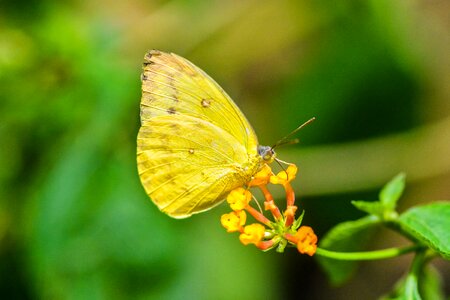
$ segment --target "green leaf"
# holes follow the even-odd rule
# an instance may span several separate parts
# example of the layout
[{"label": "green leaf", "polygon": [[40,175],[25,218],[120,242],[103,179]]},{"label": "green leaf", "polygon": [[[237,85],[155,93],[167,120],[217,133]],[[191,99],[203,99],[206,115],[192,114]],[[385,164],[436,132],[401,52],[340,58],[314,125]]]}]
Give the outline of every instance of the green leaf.
[{"label": "green leaf", "polygon": [[292,225],[292,229],[295,230],[297,230],[300,226],[302,222],[305,212],[304,209],[301,214],[295,221]]},{"label": "green leaf", "polygon": [[358,209],[372,215],[378,216],[384,220],[393,220],[397,218],[397,213],[395,212],[396,204],[402,193],[404,189],[405,185],[405,176],[402,172],[384,186],[380,192],[379,201],[352,201],[352,204]]},{"label": "green leaf", "polygon": [[419,289],[420,293],[423,297],[424,300],[443,300],[445,299],[442,282],[442,278],[438,272],[434,267],[429,265],[423,271],[420,278],[419,285]]},{"label": "green leaf", "polygon": [[358,209],[372,215],[381,216],[383,215],[383,208],[380,202],[376,201],[368,202],[370,201],[351,201],[352,205],[353,205]]},{"label": "green leaf", "polygon": [[422,300],[422,298],[419,293],[419,289],[417,285],[417,280],[411,277],[407,277],[404,285],[399,296],[395,298],[390,298],[388,299],[395,300]]},{"label": "green leaf", "polygon": [[418,285],[417,278],[414,276],[408,276],[406,279],[405,283],[404,292],[398,299],[407,300],[422,300],[418,290]]},{"label": "green leaf", "polygon": [[431,204],[412,208],[400,216],[398,220],[400,224],[401,228],[437,252],[446,259],[450,259],[450,202],[438,202]]},{"label": "green leaf", "polygon": [[405,184],[405,173],[400,173],[384,186],[379,195],[380,201],[384,208],[389,211],[393,211],[395,208],[398,200],[402,194],[404,190]]},{"label": "green leaf", "polygon": [[[368,216],[357,220],[341,223],[330,230],[320,241],[319,246],[322,248],[335,251],[359,251],[363,248],[372,235],[374,230],[380,222],[379,218],[372,216]],[[353,261],[340,261],[322,257],[320,256],[316,256],[319,263],[328,276],[332,285],[338,285],[343,283],[351,277],[357,266],[357,262]]]},{"label": "green leaf", "polygon": [[421,300],[422,298],[419,293],[419,288],[418,284],[426,262],[426,258],[425,251],[420,251],[416,253],[416,254],[412,262],[411,268],[409,271],[405,281],[403,293],[401,294],[399,299],[410,300]]},{"label": "green leaf", "polygon": [[[433,266],[427,266],[421,273],[419,279],[417,288],[417,282],[413,279],[415,278],[410,276],[401,278],[395,285],[393,290],[389,294],[384,296],[379,299],[383,300],[393,300],[416,299],[421,299],[419,295],[420,294],[423,300],[444,300],[445,298],[442,286],[442,280],[439,274]],[[406,286],[407,280],[408,278],[408,286]]]},{"label": "green leaf", "polygon": [[403,295],[405,290],[405,283],[406,279],[407,278],[403,277],[396,282],[393,289],[387,294],[381,297],[380,296],[380,300],[396,300],[401,299],[401,295]]}]

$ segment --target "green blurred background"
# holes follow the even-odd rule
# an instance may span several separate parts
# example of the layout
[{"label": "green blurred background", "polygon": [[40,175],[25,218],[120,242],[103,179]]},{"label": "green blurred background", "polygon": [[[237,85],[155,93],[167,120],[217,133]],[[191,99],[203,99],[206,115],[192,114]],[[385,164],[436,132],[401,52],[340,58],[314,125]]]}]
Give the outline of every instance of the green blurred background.
[{"label": "green blurred background", "polygon": [[[241,246],[237,235],[227,234],[220,224],[220,215],[228,210],[225,205],[187,220],[173,220],[159,212],[149,200],[140,184],[135,164],[136,136],[139,126],[140,74],[144,52],[153,48],[176,53],[190,59],[217,80],[239,105],[253,125],[262,144],[271,144],[312,116],[318,120],[299,133],[301,144],[279,150],[279,158],[298,164],[300,172],[294,184],[300,207],[306,209],[305,224],[311,225],[320,237],[336,223],[361,216],[348,202],[353,199],[375,199],[382,184],[401,171],[407,172],[407,189],[400,206],[401,211],[414,204],[450,198],[450,43],[449,2],[444,0],[294,1],[187,1],[111,1],[67,1],[31,0],[1,2],[0,14],[0,295],[7,299],[373,299],[388,291],[397,279],[407,270],[411,257],[362,264],[354,278],[343,287],[331,287],[313,259],[289,249],[283,254],[261,252],[252,246]],[[373,249],[406,244],[397,235],[381,231],[369,246]],[[436,264],[449,282],[449,266],[438,260]]]}]

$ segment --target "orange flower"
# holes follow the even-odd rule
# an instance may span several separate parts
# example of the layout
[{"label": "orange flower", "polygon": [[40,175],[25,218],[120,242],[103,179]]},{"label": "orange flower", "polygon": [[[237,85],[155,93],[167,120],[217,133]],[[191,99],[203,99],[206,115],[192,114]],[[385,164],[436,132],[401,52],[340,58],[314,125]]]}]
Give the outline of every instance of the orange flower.
[{"label": "orange flower", "polygon": [[298,169],[297,169],[296,165],[292,164],[291,165],[290,164],[286,170],[287,171],[282,171],[277,174],[276,176],[274,175],[270,177],[270,182],[273,184],[280,184],[284,185],[294,180]]},{"label": "orange flower", "polygon": [[284,214],[287,218],[288,216],[294,218],[295,216],[295,214],[297,210],[297,206],[291,205],[293,206],[288,206],[284,213]]},{"label": "orange flower", "polygon": [[297,248],[300,253],[310,255],[308,256],[312,256],[315,254],[317,247],[317,237],[310,226],[301,226],[295,235],[295,239],[297,240]]},{"label": "orange flower", "polygon": [[241,187],[231,191],[227,197],[227,202],[229,203],[232,210],[237,211],[242,210],[247,206],[251,199],[251,193],[247,190]]},{"label": "orange flower", "polygon": [[264,165],[261,170],[254,175],[252,179],[248,184],[249,187],[256,186],[266,185],[269,183],[271,175],[273,175],[272,171],[269,165],[265,164]]},{"label": "orange flower", "polygon": [[[295,203],[295,194],[290,182],[295,179],[297,168],[294,164],[290,164],[287,169],[274,175],[268,165],[264,165],[261,169],[252,179],[247,185],[247,188],[241,187],[235,189],[230,192],[227,197],[227,201],[233,211],[230,213],[222,215],[221,220],[222,225],[229,232],[240,232],[239,239],[243,245],[253,244],[258,248],[265,251],[276,248],[278,252],[283,252],[286,246],[290,244],[295,245],[300,253],[310,255],[314,255],[317,249],[317,237],[311,227],[305,226],[300,227],[303,217],[303,213],[295,220],[295,214],[297,210]],[[268,188],[269,183],[282,185],[286,193],[286,210],[282,214]],[[264,196],[264,209],[270,211],[273,217],[273,221],[267,218],[258,203],[258,210],[252,207],[249,203],[253,196],[248,189],[253,186],[258,187],[262,192]],[[245,226],[247,212],[259,223],[256,223]]]},{"label": "orange flower", "polygon": [[240,241],[245,245],[252,244],[257,244],[262,240],[264,236],[265,228],[263,225],[257,223],[253,223],[255,224],[248,225],[244,227],[244,231],[239,237]]},{"label": "orange flower", "polygon": [[242,230],[242,226],[245,224],[246,220],[246,215],[245,211],[240,210],[242,211],[234,211],[230,213],[222,215],[221,218],[221,222],[222,226],[226,228],[228,233],[229,232],[233,232],[240,231]]}]

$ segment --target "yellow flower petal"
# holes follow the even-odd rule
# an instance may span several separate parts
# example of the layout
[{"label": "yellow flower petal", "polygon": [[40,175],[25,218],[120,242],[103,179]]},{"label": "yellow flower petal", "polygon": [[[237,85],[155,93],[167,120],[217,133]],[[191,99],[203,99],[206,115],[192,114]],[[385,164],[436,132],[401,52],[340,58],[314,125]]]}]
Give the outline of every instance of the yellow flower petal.
[{"label": "yellow flower petal", "polygon": [[222,226],[226,228],[228,232],[232,232],[241,231],[243,225],[245,224],[246,220],[246,215],[245,211],[241,210],[242,211],[234,211],[230,213],[222,215],[221,218],[221,222]]},{"label": "yellow flower petal", "polygon": [[273,184],[281,184],[283,185],[295,179],[298,169],[296,165],[294,164],[290,164],[287,169],[284,171],[279,172],[276,176],[274,175],[270,177],[270,182]]},{"label": "yellow flower petal", "polygon": [[227,202],[229,203],[232,210],[237,211],[242,210],[247,206],[251,199],[251,193],[247,190],[241,187],[231,191],[227,197]]},{"label": "yellow flower petal", "polygon": [[244,227],[244,231],[240,236],[239,238],[241,242],[245,245],[252,244],[256,244],[262,240],[264,236],[265,228],[263,225],[257,223],[253,223],[255,224],[248,225]]},{"label": "yellow flower petal", "polygon": [[270,176],[273,175],[272,171],[269,165],[265,164],[264,165],[261,170],[254,175],[252,179],[248,184],[248,186],[257,186],[266,185],[268,184],[270,180]]}]

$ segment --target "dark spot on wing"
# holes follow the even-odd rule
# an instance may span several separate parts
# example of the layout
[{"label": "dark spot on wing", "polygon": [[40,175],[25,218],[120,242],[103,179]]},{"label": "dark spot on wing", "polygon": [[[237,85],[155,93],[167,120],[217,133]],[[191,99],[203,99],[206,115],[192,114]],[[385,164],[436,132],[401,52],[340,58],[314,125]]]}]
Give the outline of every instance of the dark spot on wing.
[{"label": "dark spot on wing", "polygon": [[172,130],[174,134],[179,134],[180,132],[180,128],[181,130],[180,126],[176,125],[178,124],[173,123],[169,123],[169,126],[171,130]]},{"label": "dark spot on wing", "polygon": [[145,54],[144,59],[143,66],[144,68],[148,66],[149,65],[156,63],[152,60],[154,56],[162,55],[161,54],[161,52],[157,50],[151,50]]},{"label": "dark spot on wing", "polygon": [[171,108],[167,109],[167,112],[170,114],[175,114],[176,113],[176,109],[173,107],[169,107]]},{"label": "dark spot on wing", "polygon": [[148,60],[150,61],[153,56],[157,56],[161,55],[161,52],[158,50],[151,50],[145,54],[144,59]]},{"label": "dark spot on wing", "polygon": [[141,74],[141,81],[144,81],[148,79],[147,75],[143,74]]},{"label": "dark spot on wing", "polygon": [[179,102],[180,100],[178,96],[178,90],[175,86],[174,78],[173,77],[169,77],[168,79],[168,83],[171,89],[173,100],[175,102]]},{"label": "dark spot on wing", "polygon": [[152,51],[150,51],[146,53],[144,57],[145,60],[151,60],[152,55]]},{"label": "dark spot on wing", "polygon": [[206,108],[207,106],[208,108],[211,104],[211,100],[209,99],[204,99],[201,101],[201,105]]}]

